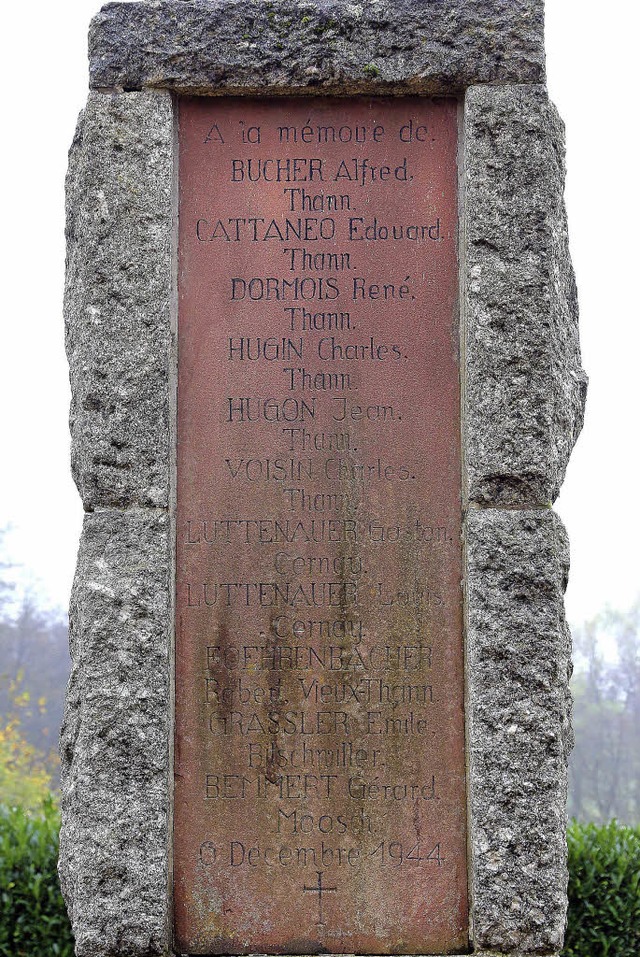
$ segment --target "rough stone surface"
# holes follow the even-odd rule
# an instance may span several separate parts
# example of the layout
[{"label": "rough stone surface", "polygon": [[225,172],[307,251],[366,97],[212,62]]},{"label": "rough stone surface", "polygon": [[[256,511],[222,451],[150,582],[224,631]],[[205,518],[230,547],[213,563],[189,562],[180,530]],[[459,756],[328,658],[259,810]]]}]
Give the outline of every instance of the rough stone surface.
[{"label": "rough stone surface", "polygon": [[170,542],[168,514],[162,509],[106,510],[86,514],[70,608],[70,641],[72,668],[61,740],[62,772],[62,825],[59,868],[62,887],[71,918],[78,957],[126,957],[166,953],[169,793],[169,759],[168,740],[171,709],[169,673],[170,623]]},{"label": "rough stone surface", "polygon": [[399,92],[428,93],[458,92],[476,83],[536,83],[544,81],[543,0],[376,0],[372,2],[349,2],[345,0],[282,0],[276,4],[254,0],[162,0],[158,2],[110,3],[94,18],[90,31],[90,80],[93,88],[140,89],[153,86],[194,93],[234,93],[267,92],[272,95],[302,88],[308,93]]},{"label": "rough stone surface", "polygon": [[71,149],[67,188],[67,272],[65,294],[66,342],[72,388],[71,422],[73,474],[85,507],[167,505],[169,466],[169,392],[167,388],[170,350],[173,124],[171,95],[162,91],[121,95],[91,93]]},{"label": "rough stone surface", "polygon": [[577,296],[569,252],[563,195],[564,181],[564,138],[562,124],[543,87],[473,88],[467,92],[465,115],[465,243],[467,344],[466,373],[467,462],[470,499],[481,504],[543,506],[556,499],[573,446],[582,426],[587,380],[580,363]]},{"label": "rough stone surface", "polygon": [[475,949],[522,954],[547,954],[562,947],[566,909],[566,813],[567,759],[571,744],[569,681],[570,669],[570,637],[564,616],[563,597],[568,571],[568,542],[561,521],[550,509],[521,510],[471,509],[467,517],[468,595],[468,712],[470,779],[470,821],[472,856],[472,910]]}]

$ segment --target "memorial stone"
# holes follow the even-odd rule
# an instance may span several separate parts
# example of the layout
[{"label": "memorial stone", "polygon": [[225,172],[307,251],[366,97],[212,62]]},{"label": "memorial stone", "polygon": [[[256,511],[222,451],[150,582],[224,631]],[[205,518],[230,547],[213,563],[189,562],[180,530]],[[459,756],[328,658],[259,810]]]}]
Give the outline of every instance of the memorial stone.
[{"label": "memorial stone", "polygon": [[455,0],[357,4],[311,0],[163,0],[107,4],[91,23],[90,92],[70,153],[65,312],[72,387],[72,469],[86,510],[70,613],[72,671],[61,743],[63,786],[60,874],[80,957],[146,957],[176,954],[559,954],[566,915],[566,766],[571,740],[569,694],[570,642],[562,605],[568,566],[566,535],[551,507],[581,425],[587,382],[580,366],[576,299],[563,204],[563,130],[545,89],[542,0]]},{"label": "memorial stone", "polygon": [[358,952],[444,950],[466,943],[466,815],[463,708],[460,421],[457,304],[457,103],[413,98],[389,99],[186,99],[179,104],[180,188],[178,271],[176,758],[174,861],[177,939],[183,952],[305,952],[332,948]]}]

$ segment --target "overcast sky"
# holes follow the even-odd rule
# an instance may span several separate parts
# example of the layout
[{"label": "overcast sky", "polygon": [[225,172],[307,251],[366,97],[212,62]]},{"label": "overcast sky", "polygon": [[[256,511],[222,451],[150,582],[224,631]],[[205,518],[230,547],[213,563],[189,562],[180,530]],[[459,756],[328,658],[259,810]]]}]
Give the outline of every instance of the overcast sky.
[{"label": "overcast sky", "polygon": [[[638,447],[638,245],[636,233],[639,216],[637,161],[637,6],[633,0],[614,0],[606,5],[585,0],[547,0],[548,88],[567,125],[568,163],[567,197],[571,243],[580,296],[583,361],[591,380],[585,428],[574,453],[557,507],[568,528],[572,546],[572,574],[566,603],[570,620],[577,624],[609,603],[625,609],[638,593],[640,514],[636,501],[640,459]],[[0,471],[0,525],[13,524],[8,542],[13,560],[22,564],[21,581],[28,581],[50,606],[66,607],[83,511],[69,473],[68,409],[69,393],[62,324],[64,177],[67,151],[86,92],[86,36],[89,19],[99,6],[92,0],[68,0],[63,4],[40,1],[9,5],[3,14],[4,44],[2,256],[4,311],[0,365],[3,467]]]}]

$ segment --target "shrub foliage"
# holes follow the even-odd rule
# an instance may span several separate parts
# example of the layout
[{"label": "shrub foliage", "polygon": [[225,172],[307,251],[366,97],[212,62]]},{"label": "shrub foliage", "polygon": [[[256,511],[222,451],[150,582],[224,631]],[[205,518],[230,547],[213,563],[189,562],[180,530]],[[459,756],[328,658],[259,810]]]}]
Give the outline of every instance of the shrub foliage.
[{"label": "shrub foliage", "polygon": [[569,865],[569,912],[564,957],[637,957],[640,953],[640,828],[622,826],[613,821],[606,825],[583,824],[573,821],[568,831]]},{"label": "shrub foliage", "polygon": [[38,812],[31,813],[23,808],[0,806],[0,957],[40,957],[44,955],[55,957],[73,957],[73,940],[63,900],[59,888],[57,870],[59,815],[52,799],[47,799]]}]

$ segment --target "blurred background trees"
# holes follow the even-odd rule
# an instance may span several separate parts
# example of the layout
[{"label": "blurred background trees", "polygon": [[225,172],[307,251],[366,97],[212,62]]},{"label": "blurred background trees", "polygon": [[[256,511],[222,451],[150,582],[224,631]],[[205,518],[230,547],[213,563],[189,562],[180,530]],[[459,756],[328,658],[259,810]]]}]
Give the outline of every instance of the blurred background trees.
[{"label": "blurred background trees", "polygon": [[570,776],[569,815],[584,821],[604,823],[612,819],[628,824],[640,824],[640,599],[626,612],[608,609],[573,631],[575,668],[573,679],[575,747],[571,756]]},{"label": "blurred background trees", "polygon": [[56,790],[59,782],[57,743],[70,664],[67,639],[67,625],[63,613],[39,610],[37,598],[27,592],[17,602],[10,576],[11,565],[2,552],[3,533],[0,529],[0,803],[30,808],[38,807],[51,790]]}]

